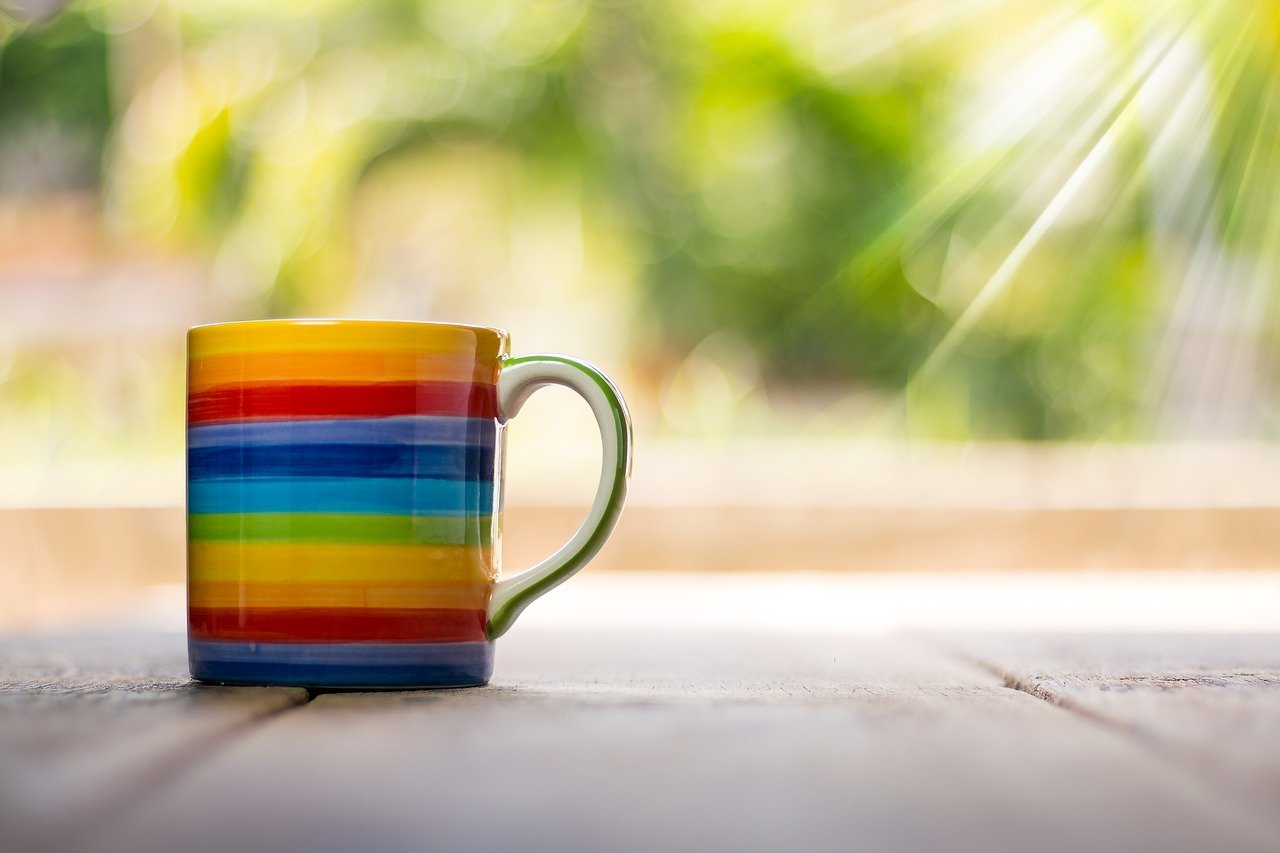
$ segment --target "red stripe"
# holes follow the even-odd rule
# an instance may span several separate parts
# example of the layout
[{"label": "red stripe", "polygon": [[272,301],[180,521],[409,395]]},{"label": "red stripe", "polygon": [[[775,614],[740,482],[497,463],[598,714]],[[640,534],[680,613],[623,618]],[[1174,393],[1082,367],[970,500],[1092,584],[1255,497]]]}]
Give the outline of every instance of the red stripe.
[{"label": "red stripe", "polygon": [[187,414],[191,424],[224,421],[267,420],[338,417],[377,417],[403,415],[446,415],[496,418],[496,390],[493,384],[440,381],[417,381],[390,383],[319,384],[266,383],[225,386],[190,394]]},{"label": "red stripe", "polygon": [[312,608],[216,608],[190,607],[189,624],[192,636],[197,639],[303,643],[344,642],[455,642],[484,640],[485,611],[456,609]]}]

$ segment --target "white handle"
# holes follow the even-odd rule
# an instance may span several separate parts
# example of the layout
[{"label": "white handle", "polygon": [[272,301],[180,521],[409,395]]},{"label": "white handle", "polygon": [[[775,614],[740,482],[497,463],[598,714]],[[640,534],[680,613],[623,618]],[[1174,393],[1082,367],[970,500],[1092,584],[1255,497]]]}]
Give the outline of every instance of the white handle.
[{"label": "white handle", "polygon": [[534,355],[507,360],[501,365],[497,387],[498,417],[504,422],[514,417],[534,391],[549,384],[571,388],[588,402],[600,428],[603,454],[598,488],[587,517],[570,540],[552,555],[528,570],[497,582],[491,594],[487,612],[486,633],[491,640],[506,632],[517,617],[533,600],[566,580],[586,565],[604,544],[620,517],[630,475],[632,434],[629,414],[620,393],[607,376],[588,363],[562,355]]}]

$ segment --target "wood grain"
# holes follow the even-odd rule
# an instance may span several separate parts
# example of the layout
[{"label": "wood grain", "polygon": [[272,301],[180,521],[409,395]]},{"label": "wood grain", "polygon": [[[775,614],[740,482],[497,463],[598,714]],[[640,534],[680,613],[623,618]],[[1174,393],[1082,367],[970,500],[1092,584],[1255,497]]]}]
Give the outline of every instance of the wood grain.
[{"label": "wood grain", "polygon": [[488,850],[497,848],[619,850],[894,850],[1269,849],[1270,839],[1119,732],[1005,685],[989,672],[900,639],[685,631],[599,631],[589,636],[518,628],[502,643],[494,685],[488,689],[394,694],[330,694],[259,723],[96,832],[84,849],[110,851],[146,849]]},{"label": "wood grain", "polygon": [[1280,848],[1280,636],[1279,632],[1242,634],[1213,633],[998,635],[948,637],[944,642],[1003,677],[1007,684],[1124,732],[1204,785],[1252,812],[1259,821],[1269,824]]},{"label": "wood grain", "polygon": [[188,765],[255,720],[306,700],[302,690],[213,688],[194,685],[186,675],[185,639],[179,635],[100,634],[57,638],[9,638],[0,643],[0,819],[4,850],[64,849],[120,811],[186,771]]}]

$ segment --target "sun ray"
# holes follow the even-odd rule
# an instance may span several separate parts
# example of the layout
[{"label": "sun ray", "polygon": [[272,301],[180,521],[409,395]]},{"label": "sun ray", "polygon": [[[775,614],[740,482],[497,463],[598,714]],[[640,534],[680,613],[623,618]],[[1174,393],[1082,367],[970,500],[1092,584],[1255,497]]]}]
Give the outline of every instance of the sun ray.
[{"label": "sun ray", "polygon": [[1061,214],[1112,147],[1123,128],[1122,120],[1136,108],[1137,97],[1143,85],[1191,25],[1189,20],[1180,31],[1170,36],[1143,61],[1112,103],[1100,112],[1101,119],[1093,133],[1095,140],[1079,164],[1071,173],[1007,255],[914,373],[903,390],[903,396],[907,398],[937,373],[994,302],[1005,290],[1023,263],[1054,225]]},{"label": "sun ray", "polygon": [[[1278,265],[1280,249],[1274,233],[1277,219],[1272,205],[1262,204],[1251,215],[1241,216],[1250,238],[1241,240],[1243,246],[1264,246],[1262,254],[1254,263],[1245,282],[1244,317],[1251,337],[1240,336],[1228,360],[1225,382],[1232,384],[1237,395],[1247,390],[1238,379],[1248,370],[1257,371],[1257,395],[1251,403],[1261,408],[1268,398],[1267,389],[1260,386],[1267,380],[1266,370],[1261,367],[1266,358],[1268,349],[1267,330],[1273,304],[1280,290],[1275,285],[1274,273]],[[1266,144],[1274,140],[1275,127],[1267,105],[1271,104],[1280,90],[1280,65],[1273,64],[1260,100],[1264,107],[1259,110],[1246,161],[1233,197],[1237,203],[1244,199],[1252,201],[1260,196],[1247,193],[1249,188],[1262,184],[1265,188],[1261,196],[1275,199],[1274,173],[1276,162],[1274,146]],[[1265,421],[1266,412],[1258,412],[1259,421]]]},{"label": "sun ray", "polygon": [[[796,313],[796,322],[810,321],[827,315],[832,301],[839,298],[839,286],[851,281],[880,279],[886,271],[894,266],[902,253],[910,253],[946,223],[954,212],[961,209],[1002,174],[1024,162],[1036,163],[1045,156],[1033,140],[1024,137],[985,160],[957,160],[952,150],[965,147],[963,135],[950,139],[946,149],[933,157],[931,164],[921,169],[921,178],[904,189],[902,197],[913,199],[901,214],[886,216],[878,237],[855,251],[837,274],[815,289]],[[1114,78],[1122,75],[1131,62],[1128,56],[1118,53],[1108,58],[1106,66],[1093,75],[1093,86],[1081,100],[1085,103],[1101,101],[1103,105],[1079,124],[1086,126],[1107,114],[1116,98]],[[1102,5],[1105,0],[1090,0],[1042,20],[1039,26],[1023,36],[1028,42],[1043,44],[1090,10]],[[1180,21],[1175,12],[1164,8],[1165,18],[1153,16],[1148,20],[1153,28]],[[886,208],[891,210],[898,202],[891,200]],[[1063,146],[1056,144],[1050,156]]]},{"label": "sun ray", "polygon": [[[1209,92],[1207,60],[1198,40],[1185,41],[1180,59],[1186,68],[1169,68],[1168,75],[1192,74],[1199,84],[1174,76],[1162,84],[1176,100],[1162,113],[1153,114],[1152,162],[1155,167],[1176,169],[1176,174],[1154,173],[1156,206],[1153,227],[1153,244],[1160,259],[1160,279],[1174,284],[1163,332],[1156,347],[1148,382],[1154,404],[1152,411],[1153,425],[1159,433],[1170,434],[1169,421],[1182,425],[1178,429],[1210,434],[1220,432],[1228,415],[1222,407],[1226,390],[1224,340],[1238,296],[1230,291],[1240,277],[1239,264],[1220,243],[1221,221],[1214,202],[1223,189],[1215,177],[1215,159],[1210,149],[1216,128],[1221,125],[1226,99],[1213,96],[1233,91],[1246,62],[1250,28],[1247,24],[1237,29],[1234,43],[1223,54],[1223,70],[1215,77],[1218,93]],[[1190,254],[1180,254],[1185,245]]]}]

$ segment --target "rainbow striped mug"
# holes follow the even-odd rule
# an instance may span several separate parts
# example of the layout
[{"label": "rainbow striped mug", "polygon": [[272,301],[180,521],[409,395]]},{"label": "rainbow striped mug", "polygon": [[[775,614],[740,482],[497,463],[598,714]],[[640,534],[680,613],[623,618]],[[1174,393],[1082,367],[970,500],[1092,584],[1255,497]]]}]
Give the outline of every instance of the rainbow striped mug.
[{"label": "rainbow striped mug", "polygon": [[[191,674],[202,682],[339,688],[399,688],[485,684],[492,673],[494,642],[530,602],[581,569],[598,551],[620,515],[630,470],[631,427],[625,404],[608,377],[582,361],[554,354],[509,358],[507,333],[491,328],[430,323],[341,320],[270,320],[197,326],[188,334],[188,636]],[[588,401],[602,430],[603,462],[599,486],[587,519],[568,543],[536,567],[500,580],[498,557],[501,530],[504,426],[534,390],[549,383],[569,387]]]}]

